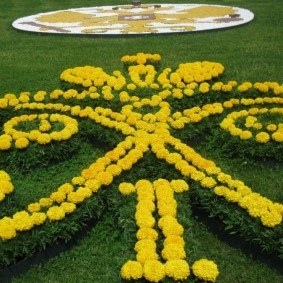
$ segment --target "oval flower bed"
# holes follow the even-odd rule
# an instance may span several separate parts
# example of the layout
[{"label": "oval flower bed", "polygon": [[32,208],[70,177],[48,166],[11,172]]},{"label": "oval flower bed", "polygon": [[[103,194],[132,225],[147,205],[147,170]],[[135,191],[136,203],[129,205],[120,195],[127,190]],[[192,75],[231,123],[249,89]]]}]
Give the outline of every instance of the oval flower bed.
[{"label": "oval flower bed", "polygon": [[[136,193],[135,203],[136,243],[134,249],[137,255],[121,266],[121,277],[127,280],[138,280],[142,277],[151,282],[159,282],[165,277],[170,277],[174,280],[186,280],[191,274],[201,280],[215,282],[220,271],[213,259],[200,259],[194,262],[188,260],[186,251],[190,248],[184,239],[184,227],[178,219],[178,203],[174,194],[189,194],[192,202],[186,205],[196,204],[210,214],[222,220],[229,229],[238,231],[247,240],[258,244],[260,248],[279,257],[283,256],[282,242],[283,228],[282,222],[283,205],[259,194],[240,180],[234,178],[210,160],[198,153],[188,142],[201,137],[202,133],[209,130],[213,135],[207,141],[215,147],[221,145],[226,152],[244,154],[252,158],[269,158],[282,161],[283,138],[282,108],[283,98],[283,86],[275,82],[254,83],[246,82],[240,84],[235,81],[221,82],[216,80],[224,71],[223,64],[212,62],[183,63],[175,70],[168,68],[160,70],[161,55],[140,53],[121,57],[126,71],[116,70],[109,74],[99,67],[85,66],[65,70],[60,77],[64,86],[49,93],[42,91],[35,93],[5,94],[0,100],[0,117],[2,128],[0,138],[1,167],[6,169],[0,172],[0,195],[1,207],[0,232],[1,268],[5,267],[46,248],[49,244],[62,239],[67,241],[91,219],[99,219],[107,204],[108,192],[120,190],[120,199]],[[57,187],[48,188],[43,192],[17,197],[12,175],[39,167],[43,168],[68,159],[72,160],[85,143],[91,143],[97,152],[95,160]],[[141,166],[142,160],[155,159],[156,170]],[[13,208],[8,204],[15,198]]]}]

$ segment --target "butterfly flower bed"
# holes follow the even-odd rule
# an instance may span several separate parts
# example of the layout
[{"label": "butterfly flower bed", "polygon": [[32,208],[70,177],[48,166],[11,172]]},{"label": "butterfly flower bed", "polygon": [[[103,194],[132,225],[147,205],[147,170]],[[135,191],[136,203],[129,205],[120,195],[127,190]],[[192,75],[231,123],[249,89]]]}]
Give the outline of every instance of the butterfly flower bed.
[{"label": "butterfly flower bed", "polygon": [[[283,204],[260,195],[253,188],[223,171],[216,163],[197,152],[191,144],[204,138],[209,149],[221,147],[229,159],[235,155],[255,160],[268,158],[280,162],[282,158],[283,141],[282,104],[283,85],[276,82],[222,82],[217,79],[224,73],[224,65],[214,62],[183,63],[175,70],[168,68],[161,69],[161,58],[159,54],[138,54],[121,57],[125,69],[108,74],[101,67],[87,66],[68,69],[61,73],[62,87],[51,92],[39,91],[34,94],[23,92],[18,95],[7,93],[0,98],[0,120],[1,124],[0,147],[1,164],[0,179],[0,235],[1,267],[3,268],[46,248],[52,243],[62,240],[67,241],[91,219],[99,220],[105,210],[118,213],[122,202],[130,200],[132,206],[132,215],[127,215],[132,221],[133,230],[132,237],[137,239],[133,249],[133,258],[121,265],[121,278],[128,280],[137,280],[143,278],[151,282],[159,282],[165,277],[170,277],[174,280],[184,280],[193,275],[202,280],[215,282],[220,271],[213,259],[199,259],[191,263],[187,255],[191,245],[185,241],[186,230],[178,218],[180,198],[185,200],[188,207],[196,205],[208,214],[221,220],[230,232],[237,232],[246,240],[257,244],[259,248],[279,257],[283,258],[282,226]],[[42,189],[31,188],[29,192],[19,193],[13,181],[26,172],[69,162],[74,164],[83,152],[89,163],[79,168],[77,173],[59,184]]]}]

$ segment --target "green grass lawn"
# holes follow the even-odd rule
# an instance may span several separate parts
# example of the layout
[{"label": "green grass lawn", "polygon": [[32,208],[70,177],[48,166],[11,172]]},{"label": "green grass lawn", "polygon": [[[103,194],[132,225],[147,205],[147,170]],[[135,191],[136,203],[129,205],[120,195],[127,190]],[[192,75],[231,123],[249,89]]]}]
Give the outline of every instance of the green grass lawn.
[{"label": "green grass lawn", "polygon": [[[123,67],[120,61],[121,56],[138,52],[151,53],[159,53],[162,57],[162,67],[176,68],[180,63],[209,60],[222,63],[226,68],[221,80],[226,81],[232,80],[253,82],[274,81],[282,83],[283,46],[281,0],[264,1],[237,0],[208,1],[197,1],[197,3],[228,5],[250,9],[255,15],[255,19],[250,23],[239,27],[226,30],[196,33],[122,37],[106,37],[36,34],[13,29],[11,24],[16,18],[38,13],[70,8],[104,5],[126,4],[122,1],[56,0],[45,1],[25,0],[1,0],[0,8],[0,97],[7,93],[19,93],[23,91],[53,90],[60,86],[59,76],[62,71],[70,67],[90,65],[100,67],[107,71],[119,70]],[[98,283],[105,282],[110,283],[127,282],[120,279],[119,271],[122,265],[132,257],[132,250],[135,239],[130,237],[126,229],[127,225],[117,230],[117,223],[111,211],[105,214],[101,222],[87,232],[71,249],[48,261],[33,267],[26,273],[13,279],[12,283],[27,282],[57,283],[72,282],[85,283],[92,282]],[[213,228],[215,224],[210,218],[196,213],[190,219],[188,237],[188,242],[193,248],[188,256],[192,261],[202,257],[214,258],[219,267],[220,274],[217,283],[283,283],[283,274],[278,271],[283,264],[246,247],[243,242]],[[225,170],[268,197],[282,203],[283,199],[282,174],[282,164],[256,164],[248,163],[239,165],[239,160],[227,160],[215,152],[207,152],[200,145],[198,149],[207,157],[217,161]],[[83,151],[79,160],[74,161],[71,166],[67,163],[63,163],[58,167],[26,173],[25,177],[30,183],[26,186],[31,188],[39,182],[43,185],[42,180],[48,179],[48,186],[52,183],[57,185],[76,174],[88,164],[93,156]],[[18,174],[19,179],[14,181],[20,185],[22,175]],[[183,214],[187,213],[183,202]],[[188,3],[190,2],[181,0],[177,3]],[[174,282],[166,278],[163,282]],[[190,279],[185,282],[197,282]],[[120,209],[127,210],[127,206]]]}]

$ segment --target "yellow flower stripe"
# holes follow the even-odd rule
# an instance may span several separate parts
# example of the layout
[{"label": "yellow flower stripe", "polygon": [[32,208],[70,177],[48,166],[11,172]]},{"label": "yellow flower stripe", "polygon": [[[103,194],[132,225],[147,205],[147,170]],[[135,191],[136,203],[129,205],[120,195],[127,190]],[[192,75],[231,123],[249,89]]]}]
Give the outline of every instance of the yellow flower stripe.
[{"label": "yellow flower stripe", "polygon": [[[136,280],[143,277],[150,282],[158,282],[162,280],[167,276],[176,280],[184,280],[188,278],[190,274],[190,267],[186,260],[185,243],[183,236],[184,230],[183,226],[177,221],[177,202],[174,197],[174,192],[180,193],[189,189],[188,184],[183,180],[173,180],[170,182],[165,179],[158,179],[152,183],[147,180],[140,180],[134,185],[130,183],[121,183],[119,187],[120,192],[124,195],[128,195],[133,192],[137,192],[137,203],[135,217],[136,223],[139,228],[136,235],[138,240],[135,245],[136,256],[136,260],[128,260],[121,269],[121,278],[128,280]],[[161,230],[164,236],[163,248],[161,252],[162,257],[165,262],[160,261],[156,248],[156,242],[158,239],[158,233],[155,229],[156,222],[153,213],[157,209],[159,215],[158,226]],[[213,270],[206,270],[206,278],[201,271],[193,273],[199,278],[214,281],[218,275],[215,271],[218,271],[217,266],[213,261],[209,261],[210,264],[214,264],[216,268]],[[201,260],[192,265],[196,267]]]}]

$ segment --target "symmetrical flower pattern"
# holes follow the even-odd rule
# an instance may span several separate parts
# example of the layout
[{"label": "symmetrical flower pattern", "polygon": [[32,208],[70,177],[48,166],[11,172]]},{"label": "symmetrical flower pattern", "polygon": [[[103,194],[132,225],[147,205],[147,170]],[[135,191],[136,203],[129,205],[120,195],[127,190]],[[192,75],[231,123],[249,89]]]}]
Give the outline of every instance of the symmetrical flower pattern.
[{"label": "symmetrical flower pattern", "polygon": [[[183,237],[184,229],[177,219],[177,203],[174,197],[174,193],[182,193],[190,188],[186,180],[192,180],[198,182],[204,190],[211,190],[218,196],[236,204],[247,211],[251,217],[259,218],[264,226],[271,228],[278,226],[282,222],[283,205],[272,201],[256,193],[241,181],[233,179],[230,175],[223,172],[214,162],[203,157],[191,147],[172,135],[172,131],[182,130],[187,124],[196,124],[209,117],[219,115],[229,109],[231,113],[219,124],[221,128],[240,140],[253,139],[259,143],[275,142],[279,144],[283,142],[283,123],[263,125],[256,116],[268,113],[282,117],[283,85],[273,82],[251,84],[246,82],[239,85],[234,81],[208,83],[223,73],[224,68],[220,63],[210,62],[181,63],[174,72],[169,67],[160,72],[156,69],[161,59],[160,55],[139,53],[133,56],[124,56],[121,60],[127,67],[128,77],[117,70],[110,75],[101,68],[89,66],[67,69],[61,75],[61,80],[84,89],[80,92],[73,88],[64,91],[57,89],[48,94],[40,91],[33,96],[26,92],[19,95],[7,94],[0,100],[0,109],[33,110],[41,112],[41,114],[22,115],[11,119],[4,124],[3,133],[0,137],[0,150],[8,150],[14,145],[18,150],[23,150],[34,142],[42,144],[69,139],[79,131],[77,119],[88,119],[95,123],[122,133],[126,137],[116,147],[97,160],[70,181],[63,184],[50,195],[43,197],[36,202],[29,204],[27,208],[12,215],[3,217],[0,221],[0,237],[4,242],[15,238],[19,232],[29,230],[48,221],[60,221],[75,211],[78,205],[95,194],[102,187],[106,187],[123,172],[131,169],[133,165],[143,158],[145,153],[149,151],[153,152],[157,158],[172,165],[185,179],[175,180],[156,179],[153,183],[148,180],[140,180],[135,184],[121,183],[119,189],[123,195],[137,193],[136,220],[137,227],[136,260],[129,260],[121,269],[122,278],[133,280],[143,277],[152,282],[160,282],[166,275],[176,280],[185,280],[190,274],[189,265],[186,261],[185,244]],[[225,101],[195,105],[172,113],[170,101],[190,100],[198,95],[207,96],[210,92],[222,92],[229,98]],[[204,259],[193,264],[192,272],[201,279],[214,282],[219,272],[214,262]],[[13,191],[13,185],[9,175],[4,171],[0,171],[0,201]],[[157,224],[164,237],[164,247],[161,253],[165,263],[161,262],[156,251],[156,241],[159,235],[155,229]],[[259,97],[245,99],[228,95],[234,92],[243,93],[252,88]],[[38,129],[16,130],[21,123],[31,123],[38,119]],[[114,107],[93,106],[99,101],[107,102]],[[232,112],[236,106],[251,107],[246,110]],[[158,212],[158,222],[153,215],[154,211]],[[236,125],[237,119],[242,119],[240,125]],[[259,130],[265,127],[266,131],[254,133]],[[60,123],[62,127],[56,128],[55,123]],[[47,114],[48,110],[59,114]],[[270,104],[277,107],[268,108]]]}]

